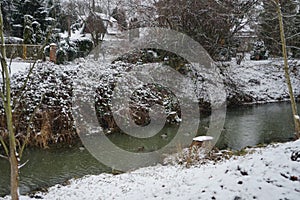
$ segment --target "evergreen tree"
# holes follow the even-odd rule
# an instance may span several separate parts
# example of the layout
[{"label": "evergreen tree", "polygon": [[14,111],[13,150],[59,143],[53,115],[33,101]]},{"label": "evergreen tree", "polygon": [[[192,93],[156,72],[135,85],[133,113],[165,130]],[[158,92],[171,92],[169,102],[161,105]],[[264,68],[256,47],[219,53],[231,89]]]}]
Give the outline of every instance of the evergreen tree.
[{"label": "evergreen tree", "polygon": [[[10,21],[12,31],[10,35],[22,38],[26,38],[26,43],[36,43],[38,44],[42,42],[42,38],[46,35],[47,31],[51,29],[60,28],[60,21],[59,19],[62,12],[61,7],[60,0],[11,0],[11,7],[13,8],[11,12],[11,23]],[[29,25],[28,19],[25,19],[24,16],[31,16],[31,23],[34,22],[34,24]],[[33,39],[27,39],[32,36]]]},{"label": "evergreen tree", "polygon": [[257,41],[254,43],[253,50],[251,53],[251,55],[250,59],[253,60],[263,60],[268,59],[268,53],[265,46],[263,41]]},{"label": "evergreen tree", "polygon": [[24,21],[23,6],[24,0],[13,0],[12,2],[13,8],[12,12],[11,27],[11,31],[12,29],[11,35],[16,37],[23,38]]},{"label": "evergreen tree", "polygon": [[32,21],[33,19],[31,15],[25,15],[24,18],[24,28],[23,39],[24,44],[33,44],[34,42],[34,33],[32,25]]},{"label": "evergreen tree", "polygon": [[59,18],[62,12],[61,9],[61,5],[60,0],[48,0],[47,9],[48,13],[48,17],[55,18],[53,19]]},{"label": "evergreen tree", "polygon": [[44,38],[44,34],[42,30],[41,29],[41,24],[39,22],[35,21],[32,24],[33,29],[34,33],[33,37],[34,39],[35,44],[42,44]]},{"label": "evergreen tree", "polygon": [[0,5],[3,17],[3,21],[4,31],[7,35],[8,34],[11,32],[12,15],[13,9],[13,5],[11,0],[2,0],[2,2],[0,2],[1,5]]},{"label": "evergreen tree", "polygon": [[41,8],[43,4],[42,0],[25,0],[22,6],[23,8],[23,13],[35,17],[35,14],[36,16],[38,10],[40,9],[38,8]]}]

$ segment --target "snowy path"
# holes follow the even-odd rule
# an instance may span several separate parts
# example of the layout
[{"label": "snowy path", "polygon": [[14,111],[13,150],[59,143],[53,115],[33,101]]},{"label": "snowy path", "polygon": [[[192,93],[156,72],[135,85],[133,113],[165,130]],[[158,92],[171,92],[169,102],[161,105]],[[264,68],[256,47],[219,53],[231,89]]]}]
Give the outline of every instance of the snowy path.
[{"label": "snowy path", "polygon": [[[198,199],[227,199],[231,200],[246,199],[276,200],[283,199],[296,200],[300,198],[300,162],[290,160],[291,153],[296,150],[300,152],[300,139],[299,141],[273,145],[265,148],[257,148],[254,153],[241,157],[234,157],[229,160],[216,164],[213,163],[186,168],[182,166],[158,166],[143,168],[132,172],[119,175],[102,174],[98,176],[88,176],[81,179],[71,180],[71,185],[63,186],[58,185],[50,188],[48,193],[44,194],[38,193],[36,197],[52,200],[97,199]],[[32,199],[24,196],[20,199]]]}]

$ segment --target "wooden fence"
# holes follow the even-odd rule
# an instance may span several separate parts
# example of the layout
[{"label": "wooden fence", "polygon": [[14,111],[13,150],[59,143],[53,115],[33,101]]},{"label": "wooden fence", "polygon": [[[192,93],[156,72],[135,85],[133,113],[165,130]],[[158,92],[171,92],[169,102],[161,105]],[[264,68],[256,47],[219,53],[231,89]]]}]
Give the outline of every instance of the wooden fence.
[{"label": "wooden fence", "polygon": [[42,54],[38,53],[41,51],[42,45],[37,45],[19,44],[5,44],[6,50],[6,54],[7,58],[21,58],[25,60],[40,59],[42,59]]}]

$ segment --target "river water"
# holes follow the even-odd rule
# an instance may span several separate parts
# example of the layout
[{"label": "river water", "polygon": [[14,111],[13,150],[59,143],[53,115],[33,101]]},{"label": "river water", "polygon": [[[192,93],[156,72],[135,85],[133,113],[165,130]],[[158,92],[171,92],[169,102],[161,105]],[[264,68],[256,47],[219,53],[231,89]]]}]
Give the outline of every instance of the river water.
[{"label": "river water", "polygon": [[[237,150],[247,146],[253,146],[258,144],[274,142],[283,142],[293,140],[293,122],[291,112],[290,104],[286,103],[274,103],[272,104],[243,106],[228,109],[224,129],[217,144],[218,148],[223,149],[228,148]],[[100,163],[96,159],[91,156],[87,150],[79,146],[60,149],[48,149],[44,150],[32,148],[28,149],[24,152],[23,162],[29,161],[21,170],[20,175],[20,192],[23,194],[37,189],[41,189],[58,183],[62,183],[71,178],[80,177],[91,174],[99,174],[105,172],[109,173],[112,171]],[[9,163],[5,160],[0,158],[0,197],[9,193]],[[133,151],[138,150],[141,146],[141,142],[135,142],[134,139],[117,135],[110,138],[122,148]],[[142,145],[143,149],[156,149],[154,143],[159,146],[169,141],[159,136],[150,142],[144,141]],[[170,135],[174,134],[175,127],[170,127],[165,130]],[[206,118],[201,121],[203,127],[208,126],[208,119]],[[300,109],[300,104],[297,105]]]}]

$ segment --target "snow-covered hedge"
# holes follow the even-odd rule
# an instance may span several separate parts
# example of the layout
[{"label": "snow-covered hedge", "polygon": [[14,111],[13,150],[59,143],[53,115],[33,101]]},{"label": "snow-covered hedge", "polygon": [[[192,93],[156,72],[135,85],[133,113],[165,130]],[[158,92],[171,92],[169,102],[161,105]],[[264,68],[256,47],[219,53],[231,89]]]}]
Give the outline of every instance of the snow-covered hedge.
[{"label": "snow-covered hedge", "polygon": [[[12,78],[12,91],[14,99],[16,102],[13,107],[14,123],[18,141],[21,143],[26,139],[28,126],[29,124],[29,145],[44,147],[46,147],[50,144],[55,144],[61,142],[71,142],[76,135],[71,112],[72,80],[72,76],[76,73],[75,70],[65,70],[50,63],[43,63],[36,66],[29,78],[29,80],[24,89],[22,90],[24,81],[28,78],[26,73],[14,74]],[[0,122],[1,126],[1,135],[7,138],[7,134],[3,109],[1,104],[2,109],[1,110]]]}]

